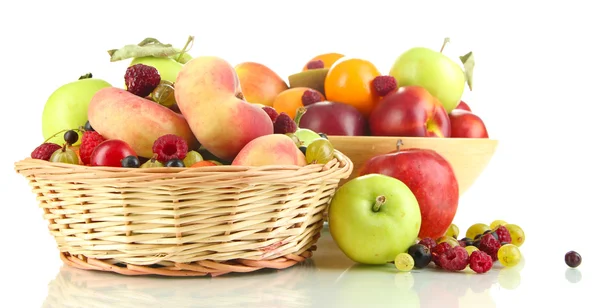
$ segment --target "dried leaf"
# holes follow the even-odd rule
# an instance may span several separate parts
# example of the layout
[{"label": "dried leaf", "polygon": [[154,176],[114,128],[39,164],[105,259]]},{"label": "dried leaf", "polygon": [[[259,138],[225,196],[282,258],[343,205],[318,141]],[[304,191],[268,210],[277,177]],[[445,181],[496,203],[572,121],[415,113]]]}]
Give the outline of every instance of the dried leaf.
[{"label": "dried leaf", "polygon": [[465,76],[469,89],[472,91],[473,85],[472,87],[473,77],[474,65],[475,65],[473,53],[469,51],[469,53],[459,57],[462,63],[464,68]]},{"label": "dried leaf", "polygon": [[156,39],[152,38],[147,38],[143,40],[143,41],[136,45],[132,44],[126,45],[119,49],[112,49],[107,51],[110,56],[110,61],[114,62],[131,58],[144,57],[148,56],[161,57],[169,57],[176,54],[180,51],[175,48],[170,44],[164,44]]}]

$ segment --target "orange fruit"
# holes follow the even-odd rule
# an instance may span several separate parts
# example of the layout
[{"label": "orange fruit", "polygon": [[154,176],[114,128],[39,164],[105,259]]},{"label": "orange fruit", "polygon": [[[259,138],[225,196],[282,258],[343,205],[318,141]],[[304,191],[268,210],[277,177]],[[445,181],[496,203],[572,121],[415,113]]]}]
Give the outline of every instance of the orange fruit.
[{"label": "orange fruit", "polygon": [[190,166],[190,168],[194,168],[206,166],[214,166],[218,165],[213,162],[208,160],[204,160],[195,163]]},{"label": "orange fruit", "polygon": [[304,106],[302,98],[306,91],[310,91],[314,92],[319,97],[320,101],[324,101],[325,97],[319,91],[306,87],[297,87],[282,91],[282,92],[277,95],[273,102],[273,108],[279,113],[284,112],[294,119],[296,112],[298,108]]},{"label": "orange fruit", "polygon": [[353,106],[359,110],[364,116],[368,117],[376,104],[380,99],[373,87],[372,82],[374,78],[381,75],[379,71],[374,64],[367,60],[356,58],[343,58],[333,65],[326,76],[324,86],[327,100],[332,102],[343,103]]},{"label": "orange fruit", "polygon": [[324,53],[326,54],[321,54],[316,56],[307,62],[304,67],[302,71],[304,71],[309,70],[307,66],[309,62],[319,60],[323,61],[324,65],[324,68],[329,68],[338,60],[345,56],[344,55],[339,53]]}]

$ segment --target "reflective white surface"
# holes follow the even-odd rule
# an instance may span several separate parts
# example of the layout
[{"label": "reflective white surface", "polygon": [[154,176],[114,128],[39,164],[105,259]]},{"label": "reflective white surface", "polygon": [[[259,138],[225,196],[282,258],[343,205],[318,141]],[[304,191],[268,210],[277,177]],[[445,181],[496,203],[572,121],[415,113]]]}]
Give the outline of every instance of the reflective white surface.
[{"label": "reflective white surface", "polygon": [[314,257],[308,261],[285,270],[229,275],[214,278],[206,277],[184,278],[148,277],[128,277],[115,274],[81,270],[63,266],[56,267],[56,276],[49,283],[42,307],[273,307],[522,307],[534,304],[539,308],[549,303],[568,304],[580,303],[581,307],[592,307],[592,303],[582,304],[596,282],[596,275],[585,275],[584,264],[578,269],[569,269],[559,262],[540,262],[532,261],[541,256],[523,246],[523,254],[528,260],[511,269],[506,269],[498,264],[488,273],[478,275],[469,271],[453,273],[441,271],[433,267],[406,273],[398,272],[393,265],[385,266],[364,266],[355,264],[343,255],[325,228]]}]

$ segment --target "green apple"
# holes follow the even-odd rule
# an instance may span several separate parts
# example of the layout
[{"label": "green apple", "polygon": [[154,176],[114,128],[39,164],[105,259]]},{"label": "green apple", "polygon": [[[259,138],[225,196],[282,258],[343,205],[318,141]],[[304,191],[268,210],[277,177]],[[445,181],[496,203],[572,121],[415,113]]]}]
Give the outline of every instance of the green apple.
[{"label": "green apple", "polygon": [[153,67],[157,69],[160,75],[162,80],[166,80],[174,83],[180,70],[183,68],[183,64],[170,57],[162,57],[147,56],[143,57],[133,58],[129,66],[141,63]]},{"label": "green apple", "polygon": [[460,102],[464,91],[466,79],[465,73],[460,65],[441,52],[423,47],[416,47],[408,50],[399,56],[393,64],[389,74],[396,79],[399,87],[413,85],[423,87],[440,101],[448,113],[455,109]]},{"label": "green apple", "polygon": [[[64,143],[63,135],[61,131],[72,129],[77,129],[85,125],[88,119],[88,106],[92,98],[98,90],[111,86],[111,84],[101,79],[93,78],[83,78],[63,85],[58,88],[50,95],[45,104],[42,114],[42,131],[44,139],[48,139],[48,142],[60,144]],[[81,136],[80,132],[80,137],[76,145],[80,144]]]},{"label": "green apple", "polygon": [[342,252],[353,261],[362,264],[385,264],[392,261],[399,253],[407,251],[409,247],[415,243],[421,226],[421,217],[419,204],[414,194],[403,182],[392,177],[380,174],[367,174],[353,179],[341,186],[332,199],[328,212],[329,218],[329,227],[332,237]]}]

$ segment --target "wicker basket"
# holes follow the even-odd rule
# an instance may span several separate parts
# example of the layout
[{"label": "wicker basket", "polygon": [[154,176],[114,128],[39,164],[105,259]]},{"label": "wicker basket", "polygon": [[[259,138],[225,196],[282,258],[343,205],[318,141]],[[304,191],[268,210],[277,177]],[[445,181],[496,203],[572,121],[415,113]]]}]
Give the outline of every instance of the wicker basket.
[{"label": "wicker basket", "polygon": [[325,165],[248,167],[222,166],[195,168],[150,168],[138,169],[82,166],[50,162],[28,158],[16,163],[14,169],[28,180],[47,221],[50,233],[57,243],[61,258],[68,265],[82,269],[110,271],[126,275],[215,276],[233,272],[250,272],[265,268],[282,269],[303,261],[311,256],[322,228],[326,209],[341,180],[347,178],[353,170],[353,163],[342,153],[336,151],[336,158]]}]

